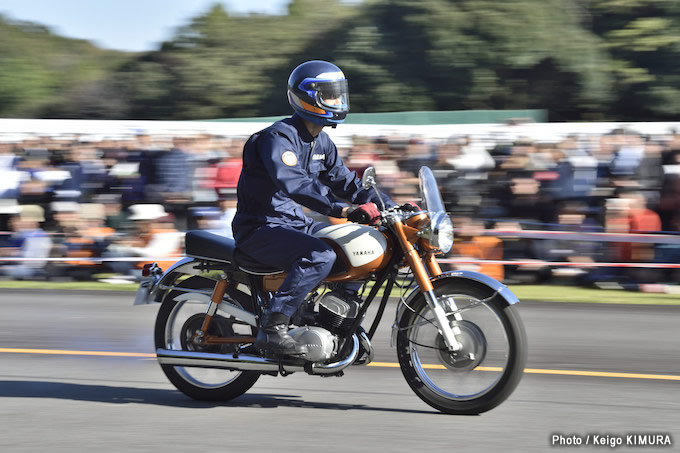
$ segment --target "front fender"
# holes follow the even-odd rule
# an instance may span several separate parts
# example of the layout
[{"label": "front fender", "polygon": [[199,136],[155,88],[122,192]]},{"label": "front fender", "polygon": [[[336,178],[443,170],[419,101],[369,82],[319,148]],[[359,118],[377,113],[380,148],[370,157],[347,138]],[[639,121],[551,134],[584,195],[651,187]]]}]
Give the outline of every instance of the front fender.
[{"label": "front fender", "polygon": [[521,302],[508,287],[502,283],[487,275],[472,271],[451,271],[443,273],[439,276],[431,280],[434,282],[443,279],[450,278],[454,278],[472,280],[481,283],[497,292],[510,305]]},{"label": "front fender", "polygon": [[[505,300],[507,304],[511,305],[519,302],[519,300],[507,286],[491,277],[477,272],[469,271],[449,271],[431,279],[431,280],[436,287],[436,282],[443,280],[471,280],[481,284],[493,290],[496,296],[499,296]],[[395,346],[398,329],[398,322],[412,300],[420,293],[420,289],[416,287],[406,298],[405,303],[400,301],[397,310],[395,321],[392,327],[391,345]]]}]

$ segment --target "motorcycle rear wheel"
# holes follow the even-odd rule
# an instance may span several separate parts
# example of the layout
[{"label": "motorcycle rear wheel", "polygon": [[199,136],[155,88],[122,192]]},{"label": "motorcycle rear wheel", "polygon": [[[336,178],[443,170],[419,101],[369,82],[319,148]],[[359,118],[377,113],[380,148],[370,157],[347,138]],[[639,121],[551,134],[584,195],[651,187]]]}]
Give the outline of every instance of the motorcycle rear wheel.
[{"label": "motorcycle rear wheel", "polygon": [[[516,309],[499,296],[486,301],[494,292],[484,285],[458,280],[442,280],[435,283],[434,291],[438,299],[445,307],[448,318],[459,342],[464,346],[459,354],[450,354],[438,329],[434,315],[422,294],[418,294],[411,302],[398,321],[397,352],[402,372],[411,389],[428,405],[445,413],[462,415],[479,414],[494,408],[507,399],[517,386],[522,376],[526,360],[526,334]],[[452,314],[453,310],[447,303],[448,296],[453,299],[459,311],[457,316]]]},{"label": "motorcycle rear wheel", "polygon": [[[232,345],[220,345],[206,346],[200,349],[189,341],[192,334],[200,327],[207,308],[207,301],[199,296],[195,299],[181,300],[180,296],[188,293],[177,291],[170,291],[163,300],[156,319],[155,330],[155,345],[157,349],[192,350],[203,352],[228,353]],[[177,389],[191,398],[202,401],[229,401],[247,392],[261,376],[256,372],[244,372],[165,365],[161,365],[164,374]],[[256,330],[233,318],[218,311],[211,324],[208,334],[224,336],[234,334],[234,329],[246,330],[237,333],[256,336]],[[212,291],[211,281],[197,276],[180,283],[181,286]],[[226,295],[241,308],[252,310],[251,298],[242,292],[231,291]]]}]

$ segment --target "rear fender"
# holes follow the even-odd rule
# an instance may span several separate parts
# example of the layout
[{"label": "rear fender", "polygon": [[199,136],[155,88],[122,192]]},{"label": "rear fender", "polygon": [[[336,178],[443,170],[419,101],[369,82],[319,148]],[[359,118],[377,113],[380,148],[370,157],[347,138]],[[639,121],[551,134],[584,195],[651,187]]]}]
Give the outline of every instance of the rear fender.
[{"label": "rear fender", "polygon": [[[494,297],[500,296],[509,306],[519,302],[519,300],[507,286],[491,277],[477,272],[469,271],[449,271],[431,279],[434,287],[440,285],[446,281],[474,281],[491,289],[494,293]],[[401,301],[398,306],[395,321],[392,327],[391,346],[395,346],[398,330],[398,323],[404,312],[415,298],[420,293],[420,289],[416,288],[406,297],[405,302]]]},{"label": "rear fender", "polygon": [[221,273],[228,273],[230,280],[236,284],[236,289],[250,296],[251,292],[247,276],[241,272],[236,272],[220,267],[225,263],[219,263],[218,268],[206,269],[206,261],[197,258],[187,257],[180,260],[171,266],[159,277],[157,281],[152,282],[150,293],[147,299],[146,303],[161,302],[165,294],[171,290],[169,287],[182,286],[178,281],[181,277],[192,276],[196,276],[215,281]]},{"label": "rear fender", "polygon": [[203,273],[200,269],[200,261],[194,258],[189,257],[185,257],[176,262],[163,273],[158,281],[153,283],[148,299],[149,303],[154,302],[160,302],[163,291],[160,287],[167,286],[171,286],[181,275],[200,275]]}]

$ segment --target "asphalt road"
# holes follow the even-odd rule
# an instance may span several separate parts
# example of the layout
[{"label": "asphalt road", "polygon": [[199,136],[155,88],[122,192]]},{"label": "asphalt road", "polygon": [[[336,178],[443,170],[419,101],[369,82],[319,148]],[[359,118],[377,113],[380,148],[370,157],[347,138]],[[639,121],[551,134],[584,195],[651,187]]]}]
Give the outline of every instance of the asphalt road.
[{"label": "asphalt road", "polygon": [[[552,451],[552,435],[575,436],[592,444],[595,435],[623,436],[621,450],[645,451],[645,448],[626,446],[626,433],[668,434],[674,445],[649,451],[680,451],[680,335],[677,327],[680,316],[680,307],[607,305],[526,302],[518,306],[526,327],[529,341],[528,372],[513,395],[499,407],[480,416],[451,416],[440,414],[421,402],[410,390],[396,367],[353,367],[341,378],[322,378],[297,373],[286,378],[262,377],[249,393],[227,404],[198,403],[180,394],[168,382],[153,358],[21,353],[17,349],[153,353],[152,326],[158,305],[132,307],[133,294],[32,291],[4,291],[0,295],[0,452],[222,451],[226,452],[255,451]],[[394,307],[389,308],[374,341],[375,361],[396,363],[396,354],[389,346],[389,330],[394,314]],[[600,451],[608,446],[589,446],[578,449]],[[575,371],[574,375],[552,374],[562,370]],[[662,375],[646,380],[643,375]],[[604,378],[600,372],[615,373]]]}]

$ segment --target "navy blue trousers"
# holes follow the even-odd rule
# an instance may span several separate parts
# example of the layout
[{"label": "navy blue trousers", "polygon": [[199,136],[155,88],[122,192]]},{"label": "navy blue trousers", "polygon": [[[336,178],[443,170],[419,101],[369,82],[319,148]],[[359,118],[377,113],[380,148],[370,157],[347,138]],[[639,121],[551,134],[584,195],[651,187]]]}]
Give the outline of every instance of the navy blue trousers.
[{"label": "navy blue trousers", "polygon": [[282,313],[288,316],[292,316],[305,299],[306,295],[322,281],[330,272],[337,256],[330,246],[321,240],[312,236],[314,232],[327,226],[325,223],[315,222],[303,232],[280,226],[263,226],[254,231],[238,244],[240,250],[259,262],[280,268],[288,274],[281,286],[272,298],[269,311]]}]

